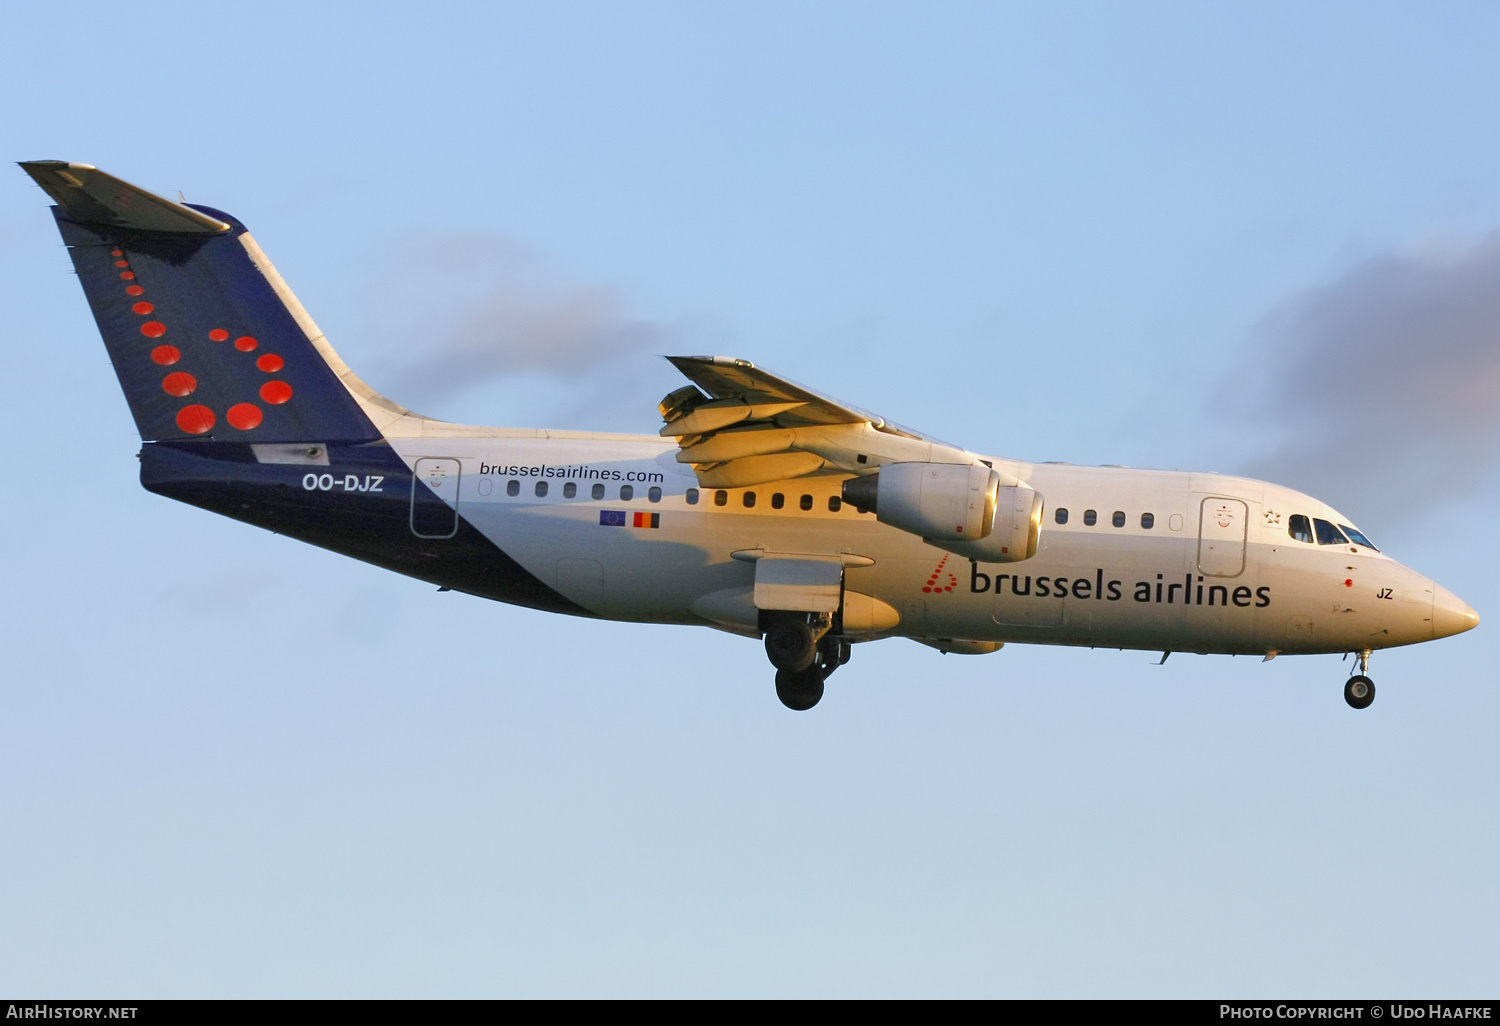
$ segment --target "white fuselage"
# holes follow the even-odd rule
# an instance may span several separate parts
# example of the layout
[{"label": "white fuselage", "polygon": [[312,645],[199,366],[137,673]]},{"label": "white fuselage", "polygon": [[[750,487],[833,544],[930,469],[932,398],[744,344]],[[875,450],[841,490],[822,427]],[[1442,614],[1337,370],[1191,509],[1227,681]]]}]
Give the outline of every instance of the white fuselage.
[{"label": "white fuselage", "polygon": [[1430,580],[1370,547],[1297,540],[1288,531],[1293,515],[1350,524],[1328,506],[1293,490],[1255,480],[1210,474],[994,461],[1041,493],[1047,505],[1035,557],[1014,563],[978,563],[947,552],[839,501],[841,477],[817,476],[724,491],[701,488],[690,467],[677,463],[675,442],[650,436],[450,428],[443,436],[388,439],[419,479],[443,478],[439,492],[471,524],[542,581],[591,612],[610,619],[737,626],[703,614],[703,596],[752,588],[755,552],[845,557],[844,587],[894,609],[900,621],[870,635],[1251,654],[1357,651],[1415,643],[1467,628],[1464,604]]}]

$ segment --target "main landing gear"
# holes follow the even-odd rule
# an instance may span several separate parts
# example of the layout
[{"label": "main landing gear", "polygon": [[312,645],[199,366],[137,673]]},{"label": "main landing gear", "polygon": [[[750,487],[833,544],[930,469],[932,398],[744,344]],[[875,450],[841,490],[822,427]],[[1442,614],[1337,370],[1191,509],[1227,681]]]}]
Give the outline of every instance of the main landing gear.
[{"label": "main landing gear", "polygon": [[777,670],[776,679],[777,696],[784,705],[796,711],[804,711],[816,705],[823,695],[825,678],[850,658],[850,643],[831,633],[832,618],[826,614],[780,612],[768,614],[765,626],[765,644],[768,657]]},{"label": "main landing gear", "polygon": [[1371,650],[1365,649],[1358,653],[1359,673],[1349,678],[1344,687],[1344,698],[1348,705],[1356,709],[1365,709],[1373,703],[1375,696],[1375,686],[1370,677],[1366,676]]}]

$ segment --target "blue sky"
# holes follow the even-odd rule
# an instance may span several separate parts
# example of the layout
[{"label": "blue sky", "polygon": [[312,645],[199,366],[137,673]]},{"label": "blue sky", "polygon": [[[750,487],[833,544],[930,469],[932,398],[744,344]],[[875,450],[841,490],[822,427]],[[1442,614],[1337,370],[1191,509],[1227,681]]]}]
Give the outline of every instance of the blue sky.
[{"label": "blue sky", "polygon": [[[1337,656],[1256,660],[1016,647],[983,658],[948,656],[896,639],[860,648],[812,714],[784,711],[758,645],[709,631],[578,622],[458,596],[148,495],[135,482],[137,437],[40,192],[16,169],[0,194],[0,282],[9,357],[0,410],[22,486],[1,514],[5,574],[0,722],[0,992],[49,995],[1484,996],[1500,983],[1496,699],[1490,627],[1375,658],[1379,700],[1363,715],[1344,707]],[[232,212],[248,224],[345,358],[375,387],[435,417],[483,423],[654,431],[656,400],[678,383],[662,352],[728,352],[971,448],[1027,459],[1254,472],[1314,492],[1489,617],[1500,610],[1491,527],[1500,455],[1500,139],[1495,132],[1497,11],[1485,5],[750,4],[366,5],[357,16],[284,3],[210,12],[195,4],[13,11],[0,46],[0,133],[15,160],[61,157]]]}]

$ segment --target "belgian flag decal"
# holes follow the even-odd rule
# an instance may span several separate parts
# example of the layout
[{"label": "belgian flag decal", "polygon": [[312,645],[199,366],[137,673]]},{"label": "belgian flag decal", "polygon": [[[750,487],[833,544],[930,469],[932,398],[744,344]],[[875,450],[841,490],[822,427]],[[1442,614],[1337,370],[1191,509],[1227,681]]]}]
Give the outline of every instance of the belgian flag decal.
[{"label": "belgian flag decal", "polygon": [[600,514],[600,526],[633,526],[637,528],[660,528],[660,513],[632,512],[616,510],[602,510]]}]

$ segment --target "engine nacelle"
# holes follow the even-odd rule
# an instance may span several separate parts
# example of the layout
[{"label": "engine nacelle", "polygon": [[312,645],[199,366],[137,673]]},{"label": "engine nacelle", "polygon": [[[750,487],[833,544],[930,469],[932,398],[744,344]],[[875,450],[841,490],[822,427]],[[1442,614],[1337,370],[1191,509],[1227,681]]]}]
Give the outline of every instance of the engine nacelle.
[{"label": "engine nacelle", "polygon": [[862,510],[874,512],[879,521],[934,541],[981,539],[992,531],[999,475],[987,467],[979,464],[896,463],[885,466],[874,474],[847,481],[843,488],[844,499]]},{"label": "engine nacelle", "polygon": [[1001,486],[999,475],[983,464],[895,463],[881,468],[876,473],[844,482],[843,498],[861,510],[874,512],[880,522],[916,534],[929,543],[964,556],[988,562],[1011,562],[1030,558],[1037,550],[1043,503],[1041,496],[1028,486]]},{"label": "engine nacelle", "polygon": [[996,512],[992,531],[982,540],[961,542],[930,542],[958,555],[982,562],[999,563],[1016,562],[1032,558],[1037,553],[1044,506],[1044,498],[1031,487],[1021,486],[997,488]]}]

